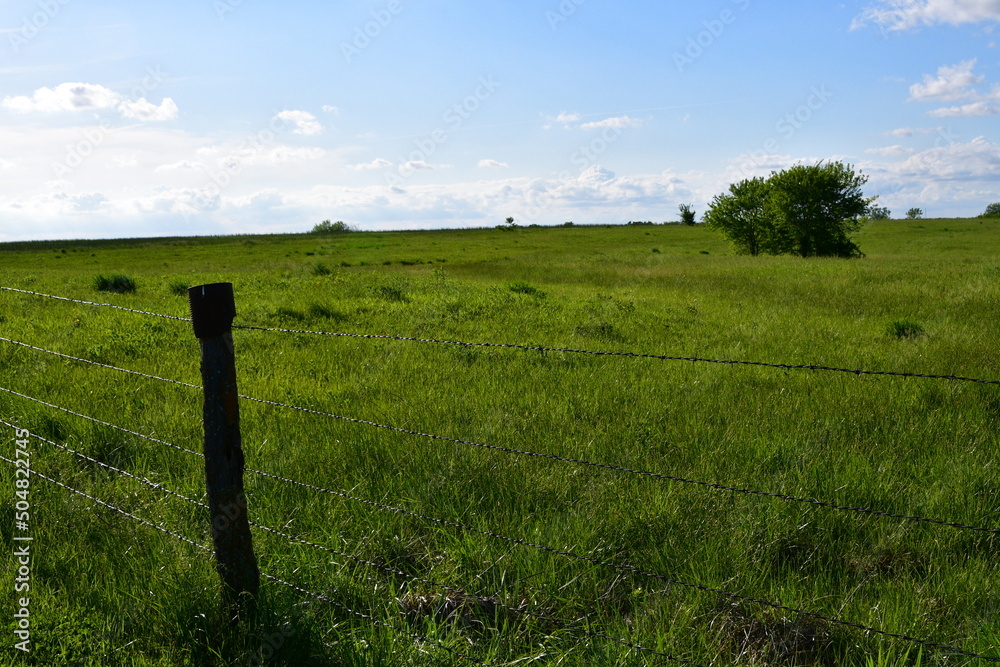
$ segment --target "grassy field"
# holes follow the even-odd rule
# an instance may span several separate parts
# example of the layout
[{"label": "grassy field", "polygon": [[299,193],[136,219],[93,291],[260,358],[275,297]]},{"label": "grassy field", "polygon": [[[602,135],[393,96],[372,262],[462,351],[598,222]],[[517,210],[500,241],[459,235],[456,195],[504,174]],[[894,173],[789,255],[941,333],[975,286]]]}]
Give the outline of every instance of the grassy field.
[{"label": "grassy field", "polygon": [[[41,479],[32,477],[31,654],[15,651],[13,632],[5,632],[0,662],[21,665],[452,665],[459,653],[495,665],[630,665],[679,663],[606,638],[615,638],[703,665],[979,665],[987,662],[695,588],[703,586],[991,656],[1000,656],[1000,585],[997,581],[998,534],[856,513],[493,450],[245,401],[241,403],[247,466],[359,498],[586,557],[574,558],[253,474],[246,477],[251,519],[329,550],[254,529],[261,570],[332,600],[326,603],[265,579],[259,624],[249,638],[227,630],[220,612],[219,583],[210,554]],[[735,257],[721,238],[700,227],[658,226],[486,230],[0,244],[0,285],[186,317],[186,287],[216,281],[234,282],[239,325],[437,338],[1000,379],[1000,221],[922,220],[872,223],[858,238],[865,260]],[[1000,387],[990,384],[239,330],[234,333],[242,394],[452,438],[762,491],[992,528],[1000,526],[1000,484],[996,463],[1000,426]],[[0,336],[65,354],[200,385],[198,344],[188,323],[0,291]],[[201,448],[201,392],[62,358],[0,341],[0,386],[197,451]],[[202,459],[2,392],[0,418],[193,499],[205,501]],[[30,448],[34,470],[207,546],[211,543],[206,510],[34,439]],[[14,545],[15,472],[5,463],[0,474],[3,543]],[[99,293],[94,279],[116,272],[136,280],[134,294]],[[15,558],[8,555],[0,598],[13,631]],[[14,431],[4,426],[4,457],[14,456]]]}]

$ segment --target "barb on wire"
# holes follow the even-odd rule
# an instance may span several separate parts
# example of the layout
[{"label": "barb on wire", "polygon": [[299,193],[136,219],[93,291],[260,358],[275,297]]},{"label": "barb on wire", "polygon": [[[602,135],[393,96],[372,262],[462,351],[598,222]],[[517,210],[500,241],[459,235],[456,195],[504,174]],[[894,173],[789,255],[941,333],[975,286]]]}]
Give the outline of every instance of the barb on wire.
[{"label": "barb on wire", "polygon": [[738,360],[726,360],[688,356],[677,356],[617,351],[601,351],[501,343],[477,342],[470,342],[380,334],[366,334],[273,328],[244,325],[233,325],[234,329],[284,333],[304,334],[369,339],[381,339],[473,347],[501,348],[531,351],[649,359],[665,361],[682,361],[718,364],[734,366],[739,365],[773,368],[783,370],[806,370],[847,373],[857,375],[888,376],[908,378],[940,379],[985,384],[1000,385],[1000,380],[988,380],[954,375],[932,374],[854,369],[811,364],[788,364]]},{"label": "barb on wire", "polygon": [[178,321],[191,321],[189,318],[174,316],[148,311],[134,309],[112,304],[94,302],[52,295],[26,290],[0,286],[0,290],[36,296],[86,305],[110,308],[138,314],[140,314]]},{"label": "barb on wire", "polygon": [[[287,540],[292,541],[407,579],[422,583],[454,593],[466,595],[463,591],[435,581],[404,572],[400,570],[316,543],[264,525],[251,520],[249,525]],[[482,602],[490,602],[515,613],[531,616],[593,637],[606,640],[647,653],[654,654],[672,661],[696,667],[701,667],[690,661],[600,632],[578,627],[571,623],[522,608],[516,608],[479,595],[469,596]],[[162,485],[86,455],[69,447],[30,432],[31,437],[64,451],[105,469],[135,480],[155,490],[163,492],[207,511],[208,505],[167,488]],[[0,417],[0,423],[11,428],[17,427]]]},{"label": "barb on wire", "polygon": [[[939,519],[888,512],[871,508],[848,506],[809,498],[726,485],[613,465],[489,444],[432,434],[326,412],[240,394],[241,399],[340,420],[425,438],[465,445],[522,456],[550,460],[645,477],[662,481],[681,483],[719,491],[738,493],[749,496],[763,497],[811,505],[816,507],[920,523],[924,523],[971,531],[1000,534],[1000,529],[977,526]],[[199,386],[143,374],[79,358],[69,357],[74,360],[132,374],[199,389]],[[92,421],[116,428],[120,427],[88,417],[1,387],[0,391],[11,393]],[[154,439],[125,429],[120,430],[184,451],[195,453],[182,447]],[[40,348],[32,348],[44,352],[59,354]]]},{"label": "barb on wire", "polygon": [[607,464],[489,444],[437,435],[340,415],[248,396],[240,395],[242,399],[304,412],[421,437],[460,444],[517,455],[544,459],[636,475],[658,480],[688,484],[710,489],[808,504],[829,509],[859,513],[889,518],[940,525],[954,528],[1000,534],[1000,529],[973,526],[950,521],[886,512],[869,508],[847,506],[813,499],[737,487]]},{"label": "barb on wire", "polygon": [[[804,370],[845,373],[857,375],[886,376],[910,378],[936,379],[994,385],[1000,385],[1000,380],[988,380],[955,375],[933,374],[855,369],[812,364],[789,364],[739,360],[727,360],[688,356],[661,355],[620,351],[598,351],[505,343],[471,342],[382,334],[365,334],[265,327],[248,325],[233,325],[233,329],[368,339],[379,339],[474,347],[500,348],[544,352],[651,359],[665,361],[682,361],[728,365],[733,366],[737,365],[763,367],[785,370]],[[117,309],[130,312],[180,321],[190,322],[191,318],[173,316],[119,306],[62,297],[24,290],[0,286],[0,290],[15,292],[76,303]]]},{"label": "barb on wire", "polygon": [[53,351],[3,337],[0,337],[0,341],[9,343],[69,360],[88,364],[140,377],[157,380],[163,382],[183,386],[190,388],[201,389],[201,386],[175,380],[164,378],[114,366]]},{"label": "barb on wire", "polygon": [[[949,653],[1000,663],[1000,658],[975,653],[953,646],[926,640],[899,633],[895,633],[793,607],[698,584],[682,581],[660,574],[651,573],[632,566],[609,562],[575,553],[475,529],[451,522],[435,519],[439,522],[455,526],[554,554],[637,575],[659,580],[665,583],[719,595],[741,601],[802,615],[826,622],[905,641]],[[159,525],[137,517],[111,505],[33,471],[36,475],[76,493],[85,496],[98,503],[149,526],[160,530],[202,549],[212,551]],[[255,526],[278,535],[383,569],[380,565],[351,556],[289,535],[253,522]],[[692,665],[696,664],[680,658],[662,653],[599,633],[596,636],[634,648],[652,652],[677,662]],[[128,475],[155,488],[162,490],[201,507],[206,507],[202,503],[168,490],[161,486],[144,479]],[[89,459],[100,465],[121,472],[114,467]],[[431,581],[412,577],[430,584],[441,585]],[[13,464],[10,460],[0,455],[0,460]],[[43,438],[38,439],[54,444]],[[448,648],[438,643],[443,648]]]},{"label": "barb on wire", "polygon": [[[84,497],[98,504],[119,514],[172,536],[197,548],[211,553],[212,549],[196,542],[159,524],[147,520],[130,513],[115,506],[56,480],[33,469],[30,474],[34,477],[38,477],[73,493]],[[0,460],[13,465],[13,461],[1,455]]]},{"label": "barb on wire", "polygon": [[4,392],[63,412],[106,427],[171,448],[199,456],[204,457],[203,454],[126,428],[77,412],[4,387],[0,387],[0,392]]},{"label": "barb on wire", "polygon": [[[487,667],[493,667],[485,662],[462,653],[438,641],[397,627],[374,618],[369,615],[359,612],[331,599],[291,584],[279,578],[262,571],[262,576],[333,605],[351,614],[362,618],[376,625],[384,626],[422,642],[433,644],[465,660]],[[161,525],[144,519],[104,501],[33,470],[32,474],[57,486],[85,498],[125,517],[162,532],[210,554],[214,552],[212,548],[195,542],[184,536]],[[13,466],[13,461],[1,455],[0,460]]]}]

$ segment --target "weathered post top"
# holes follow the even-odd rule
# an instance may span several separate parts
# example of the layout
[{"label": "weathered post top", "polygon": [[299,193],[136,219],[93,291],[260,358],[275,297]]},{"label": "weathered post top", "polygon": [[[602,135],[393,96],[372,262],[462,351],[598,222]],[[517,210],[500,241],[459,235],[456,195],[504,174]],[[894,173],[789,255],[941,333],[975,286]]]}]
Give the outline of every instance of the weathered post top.
[{"label": "weathered post top", "polygon": [[216,337],[231,332],[232,322],[236,315],[235,301],[232,283],[214,283],[189,288],[188,293],[191,313],[195,334],[199,339]]}]

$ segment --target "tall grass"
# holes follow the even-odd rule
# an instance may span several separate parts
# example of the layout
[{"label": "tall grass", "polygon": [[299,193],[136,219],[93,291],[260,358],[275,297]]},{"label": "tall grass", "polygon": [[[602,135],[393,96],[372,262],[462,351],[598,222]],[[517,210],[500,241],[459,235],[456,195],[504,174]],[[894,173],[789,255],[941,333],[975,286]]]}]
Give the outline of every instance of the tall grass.
[{"label": "tall grass", "polygon": [[[988,221],[873,224],[859,239],[867,260],[735,257],[707,230],[682,226],[267,237],[198,243],[176,240],[69,248],[58,263],[45,245],[0,252],[0,285],[87,299],[93,273],[111,265],[141,280],[143,289],[118,299],[131,307],[185,317],[187,308],[170,285],[234,281],[239,324],[824,365],[999,378],[997,318],[1000,236]],[[249,512],[254,520],[338,551],[339,556],[255,530],[255,546],[263,569],[336,602],[328,605],[265,580],[261,618],[248,638],[225,630],[212,562],[201,551],[34,478],[36,557],[32,610],[37,649],[22,664],[254,664],[255,656],[290,665],[451,665],[456,656],[411,632],[494,664],[655,665],[657,658],[579,631],[584,627],[707,665],[766,664],[869,665],[976,664],[898,641],[543,551],[248,473]],[[995,471],[1000,396],[996,386],[538,352],[236,330],[239,387],[244,394],[446,437],[892,512],[995,527],[1000,490]],[[994,535],[861,515],[483,449],[244,401],[241,406],[247,465],[319,487],[591,558],[993,655],[1000,640]],[[0,347],[0,385],[199,451],[201,398],[196,390],[120,374],[5,344]],[[80,357],[198,384],[198,344],[186,324],[0,292],[4,336]],[[2,393],[0,416],[193,499],[205,492],[201,459]],[[209,522],[198,508],[35,442],[32,462],[36,470],[209,545]],[[918,322],[930,336],[889,336],[889,322]],[[353,265],[317,274],[316,263]],[[383,627],[352,615],[345,607],[378,619]],[[5,467],[0,477],[10,490],[14,475]],[[10,545],[11,521],[0,524]]]}]

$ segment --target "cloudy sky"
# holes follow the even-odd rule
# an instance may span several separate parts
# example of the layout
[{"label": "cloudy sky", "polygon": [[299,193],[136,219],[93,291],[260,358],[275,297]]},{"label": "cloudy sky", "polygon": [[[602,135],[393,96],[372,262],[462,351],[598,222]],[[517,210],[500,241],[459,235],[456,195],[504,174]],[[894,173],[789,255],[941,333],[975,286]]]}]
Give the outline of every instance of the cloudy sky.
[{"label": "cloudy sky", "polygon": [[364,230],[493,225],[512,215],[521,225],[676,220],[678,204],[693,204],[698,212],[729,183],[800,162],[841,158],[870,176],[868,191],[900,217],[909,207],[922,207],[929,216],[975,216],[1000,195],[1000,0],[769,0],[616,0],[395,0],[269,3],[258,0],[178,0],[162,3],[97,0],[0,0],[0,240],[304,231],[323,219],[343,220]]}]

